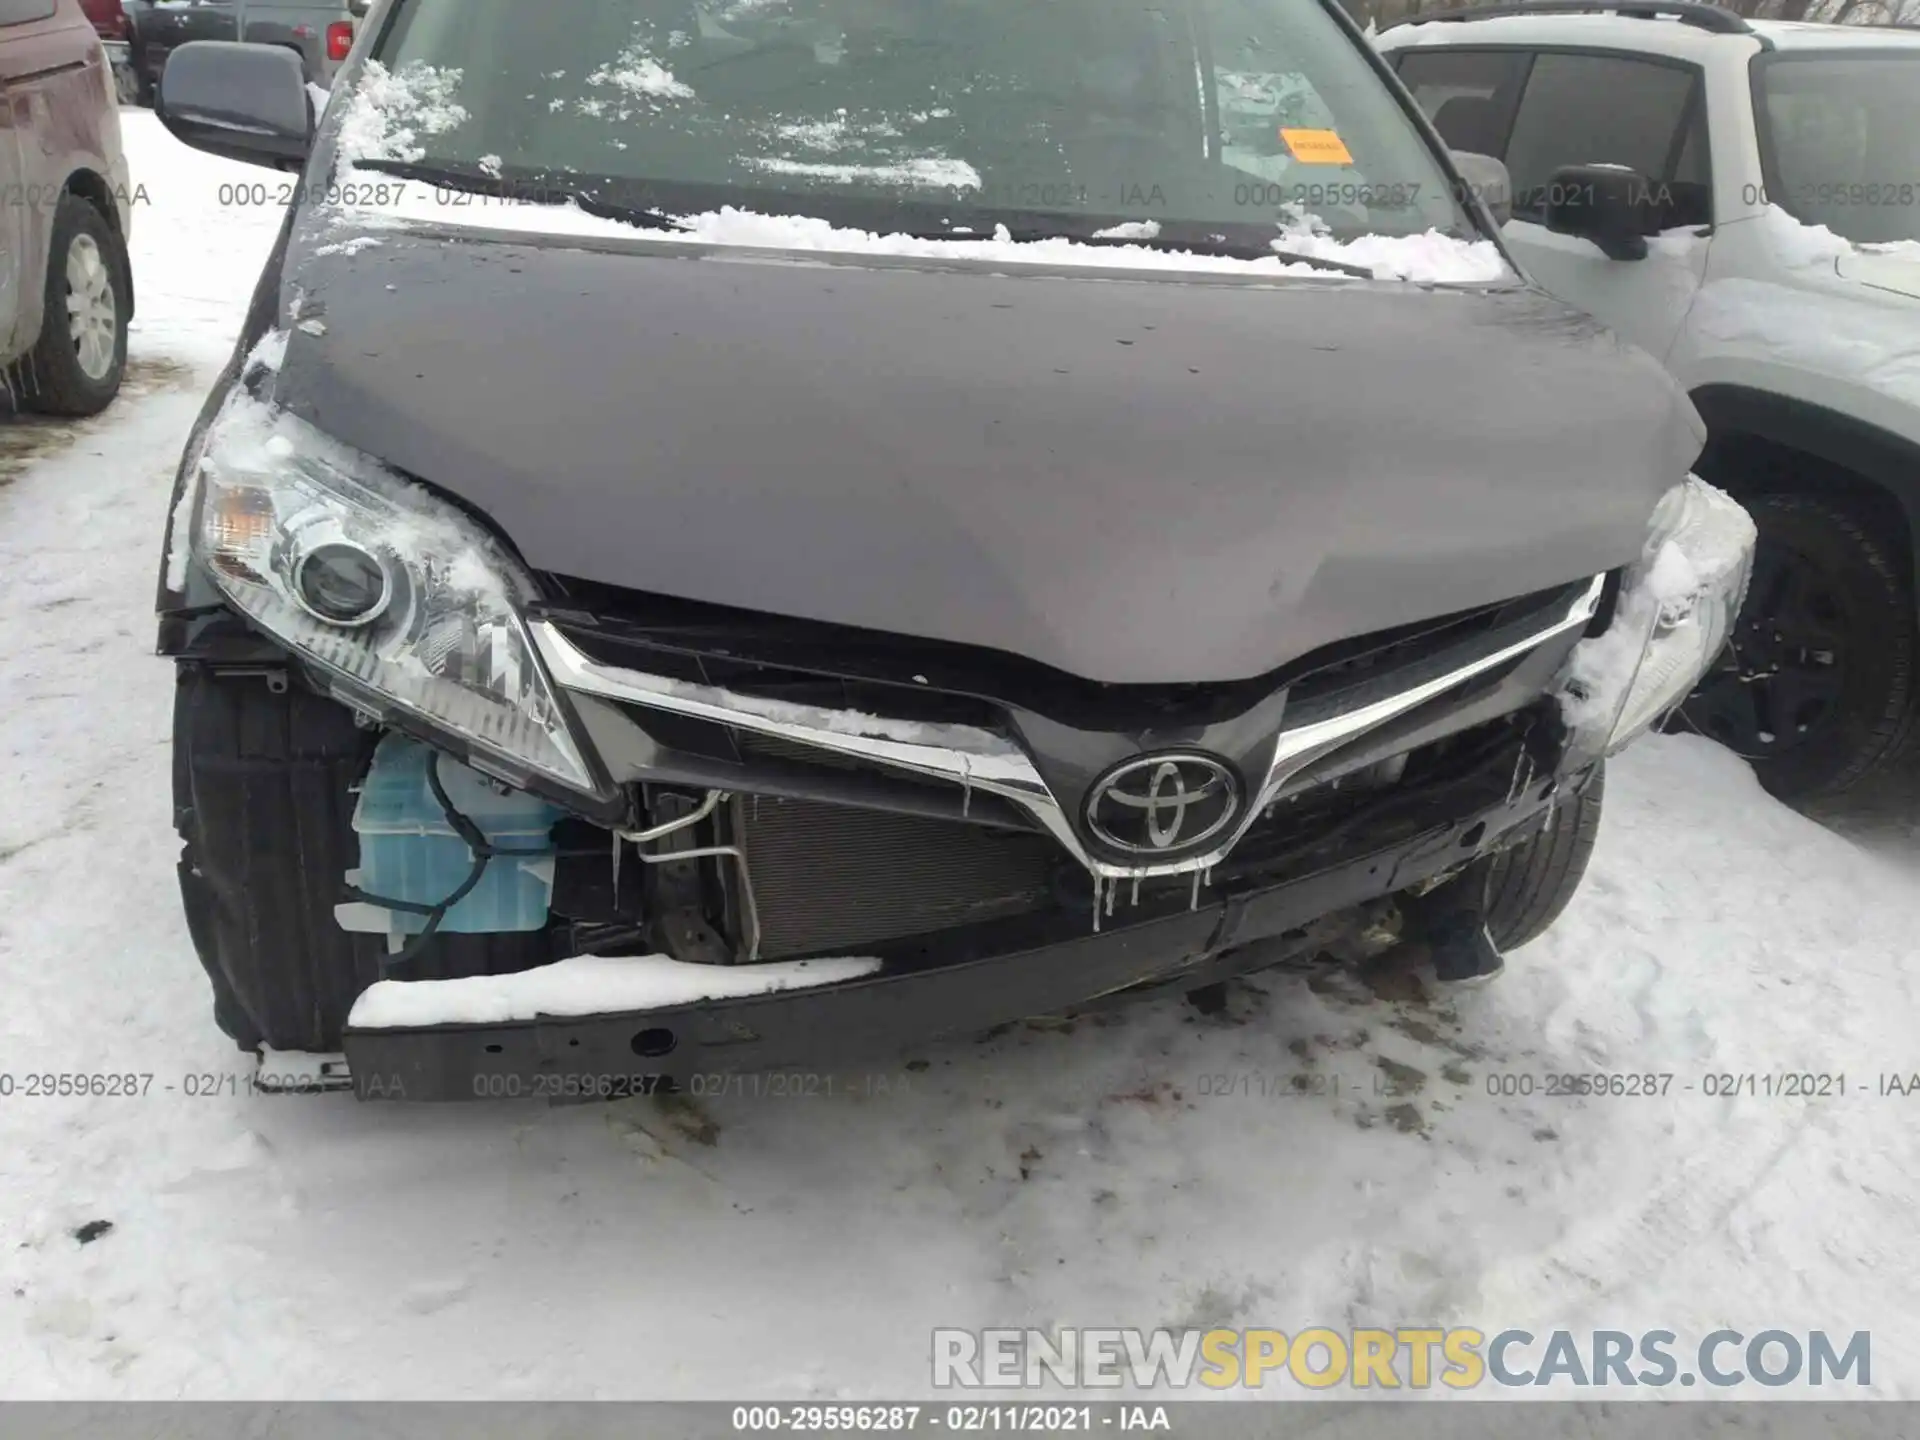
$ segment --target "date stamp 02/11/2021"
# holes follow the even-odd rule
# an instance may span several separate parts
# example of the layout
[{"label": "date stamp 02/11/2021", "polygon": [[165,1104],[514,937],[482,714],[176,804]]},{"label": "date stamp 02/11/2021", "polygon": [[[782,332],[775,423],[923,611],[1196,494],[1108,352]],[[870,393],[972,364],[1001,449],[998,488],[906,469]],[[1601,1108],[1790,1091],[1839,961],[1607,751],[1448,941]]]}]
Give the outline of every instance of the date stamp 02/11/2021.
[{"label": "date stamp 02/11/2021", "polygon": [[[1574,1101],[1777,1100],[1789,1103],[1920,1098],[1920,1071],[1787,1069],[1703,1072],[1692,1076],[1670,1071],[1604,1071],[1570,1072],[1492,1069],[1476,1072],[1452,1062],[1440,1069],[1457,1099]],[[471,1081],[476,1099],[614,1100],[672,1091],[687,1098],[719,1100],[883,1100],[928,1087],[926,1061],[910,1060],[894,1070],[717,1072],[684,1076],[669,1086],[659,1073],[476,1072]],[[355,1090],[368,1097],[405,1098],[401,1077],[348,1076],[343,1067],[281,1073],[264,1069],[206,1070],[170,1075],[134,1070],[0,1070],[0,1102],[43,1099],[139,1100],[156,1098],[217,1099]],[[1429,1077],[1411,1067],[1382,1061],[1353,1075],[1326,1068],[1208,1071],[1155,1087],[1193,1101],[1406,1097],[1425,1088]]]}]

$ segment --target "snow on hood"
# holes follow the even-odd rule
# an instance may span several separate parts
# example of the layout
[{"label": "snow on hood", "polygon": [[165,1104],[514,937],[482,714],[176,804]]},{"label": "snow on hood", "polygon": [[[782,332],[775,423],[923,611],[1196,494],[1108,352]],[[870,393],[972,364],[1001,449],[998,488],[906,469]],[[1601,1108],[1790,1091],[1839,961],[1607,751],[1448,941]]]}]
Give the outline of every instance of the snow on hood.
[{"label": "snow on hood", "polygon": [[1512,276],[1512,272],[1491,240],[1466,242],[1433,230],[1414,236],[1370,235],[1344,242],[1300,224],[1283,230],[1274,245],[1293,252],[1370,268],[1377,279],[1391,279],[1425,283],[1493,283]]},{"label": "snow on hood", "polygon": [[1852,252],[1853,244],[1827,227],[1804,224],[1779,206],[1770,204],[1761,211],[1760,221],[1775,257],[1780,263],[1790,268],[1830,267],[1835,260]]},{"label": "snow on hood", "polygon": [[[573,205],[548,205],[499,197],[449,197],[421,184],[376,187],[377,199],[336,210],[338,218],[363,225],[404,227],[418,223],[502,232],[668,242],[806,252],[999,261],[1109,269],[1174,270],[1257,276],[1338,277],[1324,268],[1279,258],[1246,259],[1127,245],[1092,245],[1065,238],[1014,241],[1004,226],[978,239],[934,239],[839,226],[817,217],[769,215],[733,207],[676,217],[680,230],[643,229],[612,219],[591,215]],[[1343,242],[1304,222],[1278,229],[1272,244],[1278,249],[1369,268],[1375,278],[1430,283],[1495,283],[1515,278],[1495,245],[1487,240],[1465,241],[1434,231],[1408,236],[1369,236]],[[1159,229],[1152,221],[1116,228],[1127,239],[1153,239]]]},{"label": "snow on hood", "polygon": [[1838,271],[1846,280],[1920,300],[1920,243],[1900,242],[1894,245],[1857,247],[1854,254],[1841,258],[1837,263]]},{"label": "snow on hood", "polygon": [[1909,240],[1872,244],[1856,244],[1825,226],[1805,224],[1777,205],[1768,204],[1762,213],[1761,221],[1776,257],[1791,268],[1821,267],[1863,256],[1920,262],[1920,241]]},{"label": "snow on hood", "polygon": [[[1920,405],[1920,325],[1915,324],[1912,308],[1881,292],[1896,292],[1920,298],[1920,244],[1856,245],[1826,227],[1805,225],[1774,205],[1756,218],[1783,273],[1771,276],[1743,276],[1713,282],[1700,289],[1689,322],[1700,338],[1724,349],[1805,375],[1841,379],[1870,388],[1905,405]],[[1842,286],[1799,283],[1836,275],[1861,287],[1851,297]]]},{"label": "snow on hood", "polygon": [[273,329],[265,333],[250,351],[241,368],[242,375],[256,366],[264,367],[268,371],[277,372],[283,363],[290,337],[286,329]]},{"label": "snow on hood", "polygon": [[682,962],[663,955],[630,956],[578,956],[518,973],[444,980],[378,981],[357,997],[348,1020],[349,1028],[370,1029],[529,1021],[544,1017],[573,1017],[662,1008],[832,984],[872,974],[882,965],[876,958],[821,959],[722,966]]},{"label": "snow on hood", "polygon": [[319,255],[345,254],[349,256],[356,255],[366,250],[379,247],[383,242],[380,238],[372,236],[356,236],[347,240],[321,246],[315,253]]},{"label": "snow on hood", "polygon": [[[1920,332],[1909,307],[1876,295],[1862,284],[1857,303],[1843,308],[1845,297],[1832,291],[1809,290],[1768,280],[1741,277],[1702,287],[1689,320],[1698,337],[1719,349],[1803,375],[1845,380],[1871,388],[1906,405],[1920,405]],[[1860,262],[1857,257],[1843,263],[1850,268]]]}]

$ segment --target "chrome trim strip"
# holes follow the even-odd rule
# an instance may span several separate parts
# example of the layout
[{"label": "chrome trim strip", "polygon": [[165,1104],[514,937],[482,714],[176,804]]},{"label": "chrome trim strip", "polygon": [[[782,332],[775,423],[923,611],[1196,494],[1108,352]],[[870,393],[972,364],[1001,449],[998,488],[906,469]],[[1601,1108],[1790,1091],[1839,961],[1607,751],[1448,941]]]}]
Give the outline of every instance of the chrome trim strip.
[{"label": "chrome trim strip", "polygon": [[1575,627],[1585,627],[1597,612],[1605,583],[1604,576],[1595,576],[1586,591],[1575,599],[1563,618],[1525,640],[1514,643],[1455,670],[1374,703],[1295,729],[1281,731],[1256,811],[1265,808],[1293,776],[1350,739],[1415,708],[1478,675],[1525,654]]},{"label": "chrome trim strip", "polygon": [[1165,864],[1130,866],[1102,861],[1088,854],[1061,807],[1026,754],[1003,738],[973,727],[920,725],[876,716],[793,705],[601,664],[580,651],[549,621],[535,621],[528,628],[554,683],[568,690],[730,726],[999,795],[1024,809],[1099,879],[1145,878],[1206,871],[1221,862],[1293,776],[1342,744],[1576,628],[1585,628],[1597,611],[1605,580],[1598,575],[1562,616],[1531,635],[1423,683],[1349,712],[1280,733],[1265,777],[1232,834],[1216,850]]}]

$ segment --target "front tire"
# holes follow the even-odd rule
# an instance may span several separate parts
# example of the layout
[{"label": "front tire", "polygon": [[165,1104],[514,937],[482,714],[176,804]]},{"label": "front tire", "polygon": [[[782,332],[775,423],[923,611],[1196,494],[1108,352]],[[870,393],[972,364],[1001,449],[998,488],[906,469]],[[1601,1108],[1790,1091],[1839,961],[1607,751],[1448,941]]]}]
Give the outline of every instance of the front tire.
[{"label": "front tire", "polygon": [[1804,800],[1845,790],[1900,751],[1912,736],[1916,712],[1916,652],[1920,650],[1913,593],[1902,558],[1865,520],[1839,505],[1801,495],[1766,495],[1749,506],[1759,532],[1752,583],[1728,648],[1679,713],[1680,725],[1718,741],[1750,762],[1764,787],[1782,800]]},{"label": "front tire", "polygon": [[1543,828],[1518,845],[1494,855],[1488,870],[1486,888],[1486,922],[1489,936],[1502,953],[1525,945],[1550,928],[1577,892],[1588,867],[1598,835],[1604,801],[1605,775],[1601,766],[1581,792],[1553,807]]},{"label": "front tire", "polygon": [[19,389],[27,406],[43,414],[86,417],[102,410],[117,396],[124,373],[132,298],[129,260],[122,240],[99,209],[74,194],[64,194],[58,202],[51,233],[41,334],[33,349],[18,363]]}]

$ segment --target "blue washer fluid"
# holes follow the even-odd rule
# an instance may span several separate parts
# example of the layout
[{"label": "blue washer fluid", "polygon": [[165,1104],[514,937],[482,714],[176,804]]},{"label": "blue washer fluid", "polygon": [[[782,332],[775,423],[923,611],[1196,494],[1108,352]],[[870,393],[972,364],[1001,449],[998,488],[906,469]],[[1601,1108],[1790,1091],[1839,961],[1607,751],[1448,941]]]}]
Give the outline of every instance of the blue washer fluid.
[{"label": "blue washer fluid", "polygon": [[[440,778],[451,802],[497,849],[534,852],[524,856],[495,855],[477,886],[446,913],[438,929],[458,933],[525,932],[545,927],[552,893],[554,862],[550,830],[565,812],[534,795],[504,790],[472,769],[418,742],[390,732],[380,742],[361,788],[352,823],[359,838],[360,864],[346,876],[362,893],[430,905],[443,900],[464,882],[473,866],[473,853],[447,820],[427,781],[428,765],[438,762]],[[364,903],[337,906],[336,917],[344,929],[388,934],[390,946],[425,927],[426,916]]]}]

